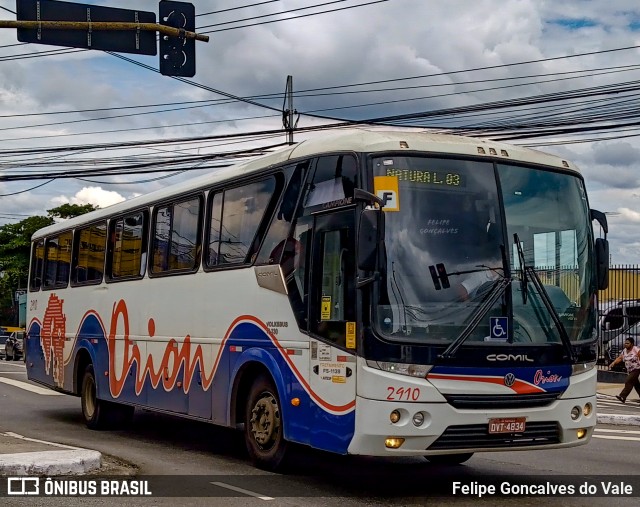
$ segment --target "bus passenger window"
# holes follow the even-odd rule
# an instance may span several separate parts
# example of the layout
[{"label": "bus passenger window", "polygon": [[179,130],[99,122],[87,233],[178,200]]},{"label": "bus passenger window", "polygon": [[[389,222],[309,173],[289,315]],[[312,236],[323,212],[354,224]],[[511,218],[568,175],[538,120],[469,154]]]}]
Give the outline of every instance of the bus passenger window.
[{"label": "bus passenger window", "polygon": [[200,253],[200,222],[202,197],[198,196],[177,203],[155,209],[154,218],[155,227],[153,241],[153,258],[151,268],[151,272],[155,274],[174,271],[192,271],[198,268]]},{"label": "bus passenger window", "polygon": [[44,263],[44,254],[45,250],[44,245],[44,240],[40,239],[33,244],[29,285],[31,291],[35,291],[39,290],[42,284],[42,271]]},{"label": "bus passenger window", "polygon": [[[224,191],[221,218],[220,223],[216,222],[215,215],[218,195],[212,201],[211,220],[209,234],[208,263],[210,267],[217,265],[242,264],[250,261],[249,254],[253,254],[252,250],[258,229],[275,194],[276,182],[274,176],[265,180],[230,189]],[[213,259],[217,250],[217,257]]]},{"label": "bus passenger window", "polygon": [[72,281],[75,284],[94,283],[101,282],[103,275],[105,254],[106,238],[106,224],[102,223],[92,225],[88,227],[81,229],[76,232],[76,242],[74,246],[74,261]]},{"label": "bus passenger window", "polygon": [[262,245],[255,264],[272,264],[280,262],[280,257],[283,251],[282,246],[290,232],[295,216],[299,197],[302,186],[304,171],[308,166],[308,161],[296,164],[295,168],[289,167],[285,168],[285,171],[294,171],[290,179],[281,201],[279,208],[274,215]]},{"label": "bus passenger window", "polygon": [[44,288],[58,288],[67,287],[69,280],[69,276],[71,256],[72,236],[72,231],[67,231],[55,237],[47,239],[45,250],[45,265],[44,269],[45,273]]},{"label": "bus passenger window", "polygon": [[147,218],[147,212],[138,212],[112,221],[110,227],[110,240],[111,260],[110,266],[111,270],[110,275],[111,279],[139,277],[142,276],[142,265],[146,249],[145,234]]}]

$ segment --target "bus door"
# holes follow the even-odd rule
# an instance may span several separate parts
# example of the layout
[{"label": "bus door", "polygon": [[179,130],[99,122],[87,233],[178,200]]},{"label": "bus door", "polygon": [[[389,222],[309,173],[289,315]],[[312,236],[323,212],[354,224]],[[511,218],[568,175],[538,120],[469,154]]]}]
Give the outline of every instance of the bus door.
[{"label": "bus door", "polygon": [[314,411],[311,445],[326,449],[341,447],[339,441],[349,433],[349,422],[343,417],[346,411],[344,407],[355,401],[356,385],[355,381],[356,307],[355,228],[355,209],[346,210],[316,216],[313,240],[309,314],[310,348],[310,386],[317,396],[315,403],[319,405]]}]

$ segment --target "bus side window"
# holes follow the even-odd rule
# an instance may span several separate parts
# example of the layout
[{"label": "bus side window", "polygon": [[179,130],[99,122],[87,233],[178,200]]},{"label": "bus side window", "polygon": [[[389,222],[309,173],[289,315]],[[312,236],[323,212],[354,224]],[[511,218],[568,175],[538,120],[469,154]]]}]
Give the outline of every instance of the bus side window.
[{"label": "bus side window", "polygon": [[32,251],[31,266],[29,285],[31,291],[36,291],[40,289],[42,284],[42,273],[44,262],[44,254],[45,250],[44,245],[44,240],[41,239],[34,242]]},{"label": "bus side window", "polygon": [[357,177],[357,160],[351,155],[335,155],[320,157],[317,160],[313,179],[306,196],[304,204],[306,208],[312,208],[330,202],[353,197],[353,193],[358,184]]},{"label": "bus side window", "polygon": [[113,280],[138,277],[142,277],[144,272],[144,262],[147,250],[146,237],[148,215],[147,211],[140,211],[110,221],[109,250],[110,254],[109,273],[109,278]]},{"label": "bus side window", "polygon": [[259,253],[256,262],[257,265],[273,264],[279,263],[283,252],[283,247],[291,230],[294,221],[296,217],[296,212],[306,168],[310,164],[306,161],[296,165],[295,167],[288,167],[284,169],[285,173],[292,173],[291,175],[287,174],[289,180],[278,209],[274,215]]},{"label": "bus side window", "polygon": [[97,283],[102,281],[104,266],[106,242],[106,223],[94,224],[76,231],[72,269],[72,283],[76,284]]},{"label": "bus side window", "polygon": [[44,288],[63,288],[68,285],[71,259],[72,241],[73,236],[71,231],[61,233],[57,236],[47,239],[45,247],[45,252],[44,271],[45,275]]},{"label": "bus side window", "polygon": [[151,273],[158,274],[168,272],[190,272],[198,269],[200,257],[201,218],[202,200],[201,195],[192,198],[165,206],[157,207],[154,212],[153,260],[151,266]]},{"label": "bus side window", "polygon": [[210,267],[245,264],[252,261],[257,237],[264,218],[268,210],[272,209],[272,202],[279,197],[275,176],[249,183],[243,186],[225,189],[223,193],[216,193],[210,201],[208,241],[206,265]]}]

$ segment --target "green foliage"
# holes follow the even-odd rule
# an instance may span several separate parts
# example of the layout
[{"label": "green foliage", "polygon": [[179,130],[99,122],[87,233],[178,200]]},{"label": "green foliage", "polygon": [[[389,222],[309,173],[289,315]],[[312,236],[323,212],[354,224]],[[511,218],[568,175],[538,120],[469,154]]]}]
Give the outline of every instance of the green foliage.
[{"label": "green foliage", "polygon": [[66,219],[76,217],[95,210],[99,207],[91,204],[80,205],[74,204],[64,204],[46,211],[51,218],[59,218]]},{"label": "green foliage", "polygon": [[90,204],[85,205],[65,204],[58,207],[47,210],[48,216],[35,216],[29,217],[17,223],[0,226],[0,325],[15,325],[17,318],[17,309],[14,299],[15,289],[27,287],[31,237],[38,230],[54,223],[56,219],[68,219],[94,210],[98,207]]}]

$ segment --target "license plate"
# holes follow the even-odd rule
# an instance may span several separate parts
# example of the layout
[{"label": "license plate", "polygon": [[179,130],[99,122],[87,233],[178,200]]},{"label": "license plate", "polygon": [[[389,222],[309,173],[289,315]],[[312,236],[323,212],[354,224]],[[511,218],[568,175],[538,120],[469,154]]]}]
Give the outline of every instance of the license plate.
[{"label": "license plate", "polygon": [[503,433],[517,433],[525,431],[526,418],[522,417],[517,418],[497,418],[489,420],[488,431],[490,434]]}]

